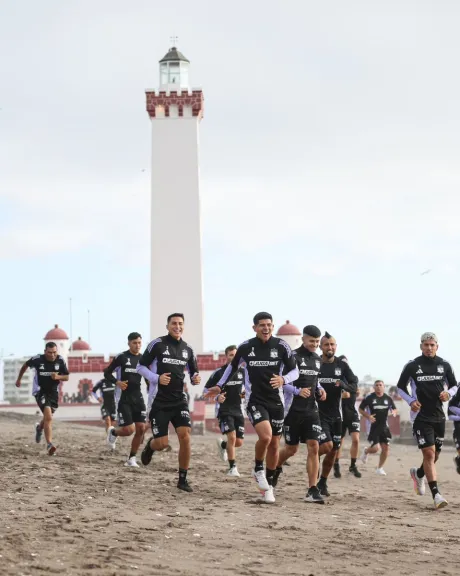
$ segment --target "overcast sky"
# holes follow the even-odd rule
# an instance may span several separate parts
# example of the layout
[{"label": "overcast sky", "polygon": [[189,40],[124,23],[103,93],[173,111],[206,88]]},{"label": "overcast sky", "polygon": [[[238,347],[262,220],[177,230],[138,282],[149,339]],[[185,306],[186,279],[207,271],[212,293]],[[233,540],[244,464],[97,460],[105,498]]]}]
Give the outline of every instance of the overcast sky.
[{"label": "overcast sky", "polygon": [[457,303],[460,283],[460,192],[460,83],[458,71],[460,3],[455,0],[282,0],[153,2],[149,0],[0,0],[0,348],[7,354],[31,354],[41,351],[45,332],[56,322],[69,332],[69,298],[73,298],[73,336],[88,339],[87,310],[91,310],[91,348],[106,353],[123,350],[128,332],[136,329],[149,338],[150,121],[145,111],[145,90],[158,85],[158,60],[168,51],[171,35],[179,36],[179,48],[192,62],[192,85],[204,87],[206,115],[201,125],[201,156],[206,348],[216,350],[251,337],[252,315],[259,310],[271,310],[278,326],[288,319],[300,327],[312,323],[333,334],[359,376],[369,373],[394,382],[405,362],[417,354],[420,333],[431,329],[440,336],[440,353],[460,369],[457,336],[460,314]]}]

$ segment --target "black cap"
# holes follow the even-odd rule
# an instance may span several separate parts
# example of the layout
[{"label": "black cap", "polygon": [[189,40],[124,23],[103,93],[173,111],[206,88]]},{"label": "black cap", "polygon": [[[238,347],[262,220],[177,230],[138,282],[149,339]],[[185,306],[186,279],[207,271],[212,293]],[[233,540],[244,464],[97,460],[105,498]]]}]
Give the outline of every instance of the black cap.
[{"label": "black cap", "polygon": [[318,338],[321,336],[321,332],[318,327],[317,327],[313,325],[306,325],[303,330],[303,334],[306,335],[316,338]]}]

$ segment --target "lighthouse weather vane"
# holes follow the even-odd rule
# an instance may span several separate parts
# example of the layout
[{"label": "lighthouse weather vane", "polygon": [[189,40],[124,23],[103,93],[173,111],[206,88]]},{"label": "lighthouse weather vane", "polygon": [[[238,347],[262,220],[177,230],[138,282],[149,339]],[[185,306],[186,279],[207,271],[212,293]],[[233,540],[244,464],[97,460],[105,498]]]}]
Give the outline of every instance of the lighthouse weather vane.
[{"label": "lighthouse weather vane", "polygon": [[177,45],[178,37],[176,36],[171,36],[170,38],[172,46],[172,47],[176,47]]}]

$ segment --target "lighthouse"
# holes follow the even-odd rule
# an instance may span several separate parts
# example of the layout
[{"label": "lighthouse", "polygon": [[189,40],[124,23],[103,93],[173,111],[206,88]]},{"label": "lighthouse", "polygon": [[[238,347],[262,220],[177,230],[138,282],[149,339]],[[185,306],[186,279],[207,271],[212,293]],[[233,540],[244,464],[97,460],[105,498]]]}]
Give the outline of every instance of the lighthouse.
[{"label": "lighthouse", "polygon": [[175,312],[182,312],[185,317],[184,339],[199,353],[203,353],[203,306],[199,155],[199,126],[203,113],[203,94],[201,89],[191,89],[189,76],[190,61],[173,45],[159,63],[159,90],[146,90],[146,105],[152,128],[151,193],[151,271],[150,326],[152,339],[164,334],[167,316]]}]

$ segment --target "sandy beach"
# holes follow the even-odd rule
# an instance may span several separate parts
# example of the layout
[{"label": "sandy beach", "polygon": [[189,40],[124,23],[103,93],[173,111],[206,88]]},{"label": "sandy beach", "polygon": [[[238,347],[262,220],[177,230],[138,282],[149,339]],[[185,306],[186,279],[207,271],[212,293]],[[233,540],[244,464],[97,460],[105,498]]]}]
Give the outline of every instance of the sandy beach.
[{"label": "sandy beach", "polygon": [[173,451],[163,455],[156,454],[149,468],[127,469],[123,464],[129,445],[127,439],[121,442],[115,454],[110,454],[105,445],[104,429],[56,422],[54,426],[54,438],[58,448],[57,457],[48,457],[44,444],[35,445],[33,431],[34,417],[0,414],[2,441],[0,448],[1,462],[0,536],[1,574],[10,576],[53,574],[108,576],[121,576],[139,573],[165,576],[258,575],[291,575],[448,574],[458,574],[457,554],[460,542],[460,478],[453,466],[454,448],[444,448],[438,468],[440,487],[450,506],[440,512],[433,509],[431,496],[417,497],[413,492],[407,468],[420,462],[416,446],[393,445],[385,477],[375,476],[376,458],[370,458],[359,480],[344,473],[341,480],[330,479],[331,497],[323,507],[302,502],[306,487],[304,451],[295,457],[280,481],[276,505],[260,505],[256,486],[250,476],[255,438],[251,434],[237,456],[241,479],[226,479],[226,465],[217,458],[214,435],[193,436],[192,465],[188,476],[195,491],[191,495],[176,490],[177,444],[174,435],[171,440]]}]

